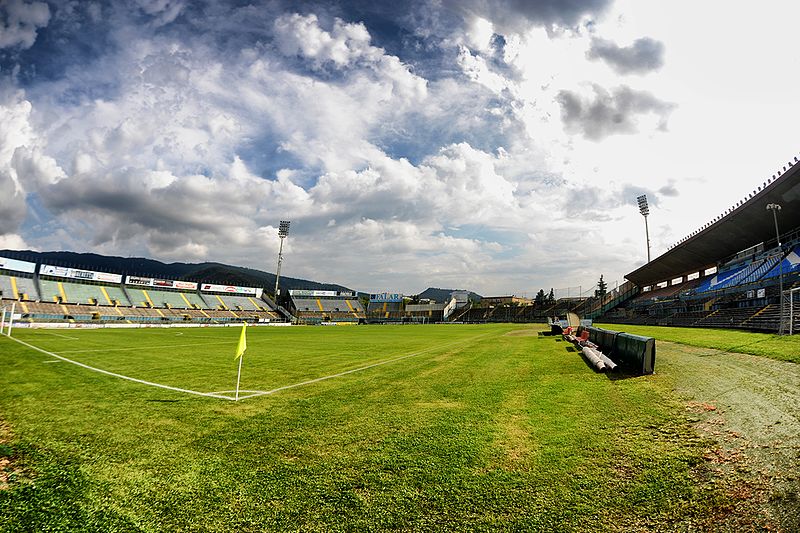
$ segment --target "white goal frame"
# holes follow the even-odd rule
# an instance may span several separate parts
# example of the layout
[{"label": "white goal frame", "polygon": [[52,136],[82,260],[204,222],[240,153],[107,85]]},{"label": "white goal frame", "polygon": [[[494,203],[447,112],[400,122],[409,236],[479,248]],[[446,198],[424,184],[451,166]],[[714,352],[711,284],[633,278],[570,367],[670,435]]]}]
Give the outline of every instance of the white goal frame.
[{"label": "white goal frame", "polygon": [[[783,305],[781,314],[783,315],[783,308],[788,307],[788,334],[791,335],[795,332],[793,331],[794,317],[794,305],[795,293],[800,293],[800,286],[792,289],[784,291],[783,300],[788,300],[788,306]],[[781,325],[782,323],[781,332],[785,331],[783,319],[781,315]],[[800,312],[799,308],[797,312]]]}]

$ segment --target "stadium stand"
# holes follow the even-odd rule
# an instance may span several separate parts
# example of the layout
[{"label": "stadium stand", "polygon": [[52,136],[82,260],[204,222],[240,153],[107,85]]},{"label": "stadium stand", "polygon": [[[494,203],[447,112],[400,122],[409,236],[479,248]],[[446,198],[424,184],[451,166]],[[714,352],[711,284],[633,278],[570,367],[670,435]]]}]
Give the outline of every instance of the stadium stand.
[{"label": "stadium stand", "polygon": [[396,322],[400,322],[404,321],[404,309],[405,303],[402,295],[395,293],[379,293],[377,294],[371,294],[367,306],[365,314],[367,321],[377,323]]},{"label": "stadium stand", "polygon": [[423,304],[406,304],[404,312],[406,318],[410,321],[415,322],[430,323],[443,321],[445,308],[447,304],[427,303]]},{"label": "stadium stand", "polygon": [[126,292],[132,305],[136,307],[155,307],[149,295],[146,290],[138,288],[126,287]]},{"label": "stadium stand", "polygon": [[145,300],[151,303],[154,307],[165,308],[185,309],[200,308],[207,308],[208,306],[200,298],[196,293],[191,293],[179,291],[172,291],[153,289],[143,290],[139,289],[139,291],[146,295]]},{"label": "stadium stand", "polygon": [[[800,165],[790,163],[784,170],[746,198],[650,262],[625,275],[641,291],[640,295],[599,310],[599,320],[607,322],[704,327],[736,328],[772,332],[798,332],[800,324],[800,292],[791,293],[796,311],[790,329],[787,300],[790,296],[789,290],[800,286],[800,196],[796,192],[800,184]],[[686,280],[690,276],[697,276],[693,287],[690,282],[671,286],[671,280]],[[781,299],[784,303],[784,313],[781,317]],[[774,208],[775,204],[781,205],[780,211]],[[781,286],[784,290],[783,298],[780,293]]]},{"label": "stadium stand", "polygon": [[[136,285],[97,283],[97,279],[106,280],[123,279],[121,275],[71,269],[67,267],[46,267],[49,275],[37,275],[38,267],[34,264],[5,259],[6,263],[26,269],[25,273],[0,269],[0,296],[5,301],[15,301],[17,310],[23,322],[129,323],[161,324],[168,323],[215,323],[284,321],[283,316],[273,308],[267,299],[229,295],[203,294],[199,291],[173,290],[141,285],[172,284],[169,280],[152,280],[148,278],[136,278]],[[235,288],[239,290],[259,294],[260,290],[249,288]],[[188,282],[174,282],[175,286],[198,285]]]},{"label": "stadium stand", "polygon": [[254,297],[227,295],[219,295],[218,298],[227,309],[247,311],[268,310],[266,303],[257,299]]},{"label": "stadium stand", "polygon": [[0,291],[2,294],[2,299],[9,300],[34,300],[38,299],[38,292],[35,287],[33,279],[16,275],[4,274],[0,274]]},{"label": "stadium stand", "polygon": [[366,319],[366,314],[362,305],[352,293],[329,291],[315,291],[293,290],[290,295],[293,314],[302,322],[312,324],[326,322],[358,323]]}]

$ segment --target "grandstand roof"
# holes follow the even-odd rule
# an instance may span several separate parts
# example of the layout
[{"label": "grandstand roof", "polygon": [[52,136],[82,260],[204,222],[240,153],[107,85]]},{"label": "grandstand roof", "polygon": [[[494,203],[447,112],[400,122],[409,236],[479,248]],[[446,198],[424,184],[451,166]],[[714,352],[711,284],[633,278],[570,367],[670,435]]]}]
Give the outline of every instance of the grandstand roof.
[{"label": "grandstand roof", "polygon": [[668,280],[713,266],[720,260],[724,259],[761,242],[766,242],[775,238],[775,228],[772,214],[765,209],[768,203],[779,203],[783,209],[777,214],[781,233],[800,227],[800,164],[796,164],[733,211],[648,263],[624,276],[641,287]]}]

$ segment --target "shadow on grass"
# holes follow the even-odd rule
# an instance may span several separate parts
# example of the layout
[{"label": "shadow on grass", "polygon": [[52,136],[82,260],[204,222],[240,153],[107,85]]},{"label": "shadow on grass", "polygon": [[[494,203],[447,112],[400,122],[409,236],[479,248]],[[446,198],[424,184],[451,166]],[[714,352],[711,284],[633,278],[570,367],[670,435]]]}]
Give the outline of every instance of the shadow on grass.
[{"label": "shadow on grass", "polygon": [[611,381],[618,381],[637,378],[643,377],[645,376],[634,373],[630,373],[625,371],[616,370],[612,372],[606,372],[606,377]]},{"label": "shadow on grass", "polygon": [[596,368],[584,355],[573,347],[567,347],[565,350],[579,353],[580,356],[586,366],[595,373],[604,373],[608,380],[613,381],[617,381],[643,377],[636,373],[632,373],[621,368],[621,366],[617,366],[617,369],[612,371],[605,370],[601,371]]}]

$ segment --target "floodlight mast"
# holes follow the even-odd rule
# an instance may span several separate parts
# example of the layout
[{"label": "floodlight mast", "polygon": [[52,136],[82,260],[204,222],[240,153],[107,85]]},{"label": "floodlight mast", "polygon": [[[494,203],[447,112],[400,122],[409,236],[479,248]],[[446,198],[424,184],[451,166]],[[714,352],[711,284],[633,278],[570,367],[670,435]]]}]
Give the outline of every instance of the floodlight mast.
[{"label": "floodlight mast", "polygon": [[648,223],[647,218],[649,214],[649,207],[646,195],[642,195],[636,198],[639,206],[640,214],[644,217],[645,223],[646,232],[647,248],[647,260],[648,264],[651,261],[650,244]]},{"label": "floodlight mast", "polygon": [[278,305],[279,289],[279,282],[282,260],[282,251],[284,240],[288,236],[290,221],[280,221],[279,225],[278,234],[280,242],[276,274],[276,278],[274,295],[275,299],[275,304]]},{"label": "floodlight mast", "polygon": [[784,301],[783,278],[782,266],[783,258],[783,253],[777,219],[777,212],[781,210],[781,205],[774,203],[766,204],[766,210],[772,211],[775,226],[777,243],[779,250],[778,259],[779,257],[779,301],[780,317],[778,323],[778,335],[782,335],[784,328]]}]

